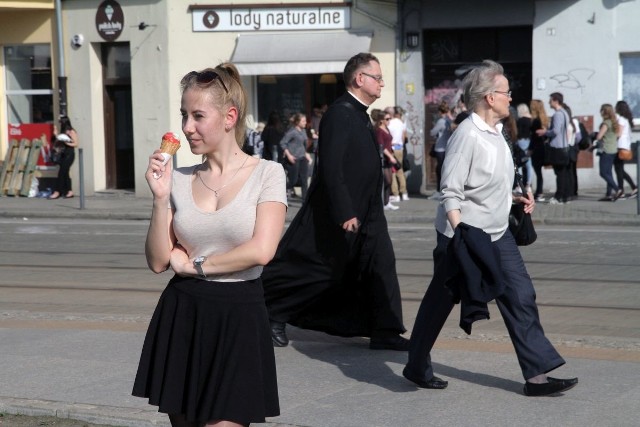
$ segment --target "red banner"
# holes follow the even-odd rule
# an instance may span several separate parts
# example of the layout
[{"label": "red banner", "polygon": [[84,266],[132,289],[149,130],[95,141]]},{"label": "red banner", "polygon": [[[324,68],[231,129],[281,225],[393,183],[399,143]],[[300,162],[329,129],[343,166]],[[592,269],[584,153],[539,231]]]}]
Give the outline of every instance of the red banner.
[{"label": "red banner", "polygon": [[52,146],[51,144],[53,129],[53,125],[45,123],[24,123],[22,124],[9,124],[8,132],[9,136],[8,141],[15,140],[19,142],[25,139],[31,140],[36,139],[40,139],[44,136],[44,143],[41,149],[41,152],[37,162],[37,166],[56,166],[49,161]]}]

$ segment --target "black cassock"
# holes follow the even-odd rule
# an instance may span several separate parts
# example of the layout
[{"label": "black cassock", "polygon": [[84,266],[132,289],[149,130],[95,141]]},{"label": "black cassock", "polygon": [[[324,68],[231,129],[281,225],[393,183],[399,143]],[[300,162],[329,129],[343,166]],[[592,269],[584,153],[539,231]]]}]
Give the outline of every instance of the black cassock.
[{"label": "black cassock", "polygon": [[[320,123],[317,166],[305,202],[282,238],[274,258],[264,269],[262,276],[267,307],[272,320],[289,323],[302,328],[316,330],[339,336],[371,336],[372,332],[401,334],[405,332],[402,319],[401,297],[395,266],[395,257],[382,204],[382,178],[380,151],[372,130],[366,107],[346,92],[328,108]],[[356,216],[362,223],[359,233],[344,232],[340,224]]]}]

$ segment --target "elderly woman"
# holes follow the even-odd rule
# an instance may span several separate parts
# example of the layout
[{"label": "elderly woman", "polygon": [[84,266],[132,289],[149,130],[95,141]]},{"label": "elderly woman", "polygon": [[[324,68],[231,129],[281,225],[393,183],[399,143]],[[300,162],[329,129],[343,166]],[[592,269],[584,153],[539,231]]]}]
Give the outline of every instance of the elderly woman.
[{"label": "elderly woman", "polygon": [[[512,203],[525,203],[525,212],[532,213],[535,204],[532,193],[515,197],[511,191],[514,180],[514,163],[508,146],[501,132],[500,120],[508,116],[511,91],[501,65],[487,60],[469,72],[463,81],[464,97],[473,115],[458,126],[448,142],[442,176],[442,196],[436,220],[437,246],[434,252],[434,276],[419,309],[411,337],[408,363],[402,374],[421,388],[440,389],[447,388],[448,382],[434,376],[430,352],[440,331],[458,299],[451,295],[458,290],[463,309],[478,301],[469,299],[467,295],[478,291],[470,280],[462,280],[457,271],[468,269],[468,265],[462,263],[464,245],[450,245],[470,236],[465,242],[470,252],[479,247],[481,256],[491,274],[483,270],[483,277],[495,291],[495,299],[511,337],[525,381],[524,393],[529,396],[551,395],[576,386],[578,379],[552,379],[545,374],[565,363],[546,337],[541,326],[535,301],[535,291],[513,237],[508,228],[508,217]],[[471,318],[465,329],[470,334],[472,322],[480,317],[488,318],[488,311],[483,311],[479,305],[478,310],[471,312]]]},{"label": "elderly woman", "polygon": [[162,412],[168,414],[172,426],[186,427],[207,426],[248,426],[279,414],[275,361],[261,279],[262,268],[274,256],[284,225],[286,206],[285,174],[281,164],[252,157],[242,151],[247,100],[237,69],[230,63],[186,74],[181,81],[182,95],[181,101],[182,129],[192,153],[202,157],[201,163],[172,170],[171,160],[165,166],[159,149],[151,155],[145,176],[153,196],[152,214],[145,247],[147,263],[155,274],[171,269],[175,274],[162,293],[147,332],[133,389],[134,396],[145,397]]}]

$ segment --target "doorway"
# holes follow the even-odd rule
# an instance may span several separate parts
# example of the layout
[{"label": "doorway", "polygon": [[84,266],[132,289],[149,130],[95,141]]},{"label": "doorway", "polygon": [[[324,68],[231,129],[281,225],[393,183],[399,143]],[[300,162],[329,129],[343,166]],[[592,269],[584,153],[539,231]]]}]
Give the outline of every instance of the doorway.
[{"label": "doorway", "polygon": [[130,52],[129,43],[103,43],[102,48],[104,111],[105,141],[105,159],[106,185],[107,189],[124,189],[135,190],[134,153],[130,67]]}]

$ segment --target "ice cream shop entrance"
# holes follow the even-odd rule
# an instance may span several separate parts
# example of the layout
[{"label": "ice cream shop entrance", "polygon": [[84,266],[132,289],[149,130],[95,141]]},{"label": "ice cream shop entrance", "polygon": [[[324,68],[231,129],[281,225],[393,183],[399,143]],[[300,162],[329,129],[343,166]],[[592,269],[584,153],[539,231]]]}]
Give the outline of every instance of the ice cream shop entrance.
[{"label": "ice cream shop entrance", "polygon": [[106,187],[110,189],[135,189],[133,132],[129,43],[103,43],[102,48],[103,78],[104,90],[105,157]]}]

